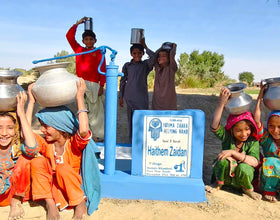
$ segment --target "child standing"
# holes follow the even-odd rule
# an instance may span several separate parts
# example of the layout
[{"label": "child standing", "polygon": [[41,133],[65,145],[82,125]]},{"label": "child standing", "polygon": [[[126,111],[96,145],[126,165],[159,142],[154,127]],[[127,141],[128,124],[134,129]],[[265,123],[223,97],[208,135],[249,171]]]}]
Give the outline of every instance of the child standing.
[{"label": "child standing", "polygon": [[239,115],[229,115],[228,117],[226,127],[220,126],[220,122],[224,107],[230,95],[230,90],[227,88],[222,88],[220,95],[219,102],[214,113],[211,125],[211,128],[214,133],[222,142],[222,150],[215,162],[214,166],[213,173],[217,181],[215,185],[205,187],[206,191],[212,193],[222,188],[223,185],[226,185],[238,188],[242,188],[243,192],[253,199],[257,200],[261,199],[261,195],[254,192],[253,190],[252,182],[254,175],[254,167],[258,166],[259,154],[259,142],[252,136],[257,134],[257,126],[250,111]]},{"label": "child standing", "polygon": [[[134,110],[144,110],[149,108],[148,92],[147,81],[147,77],[150,72],[153,68],[155,60],[155,53],[148,48],[145,42],[145,39],[143,38],[140,44],[136,44],[132,45],[130,49],[130,53],[132,57],[131,61],[124,64],[122,71],[124,74],[120,81],[119,96],[119,106],[123,108],[123,98],[126,102],[127,106],[127,112],[129,132],[129,137],[131,142],[132,132],[132,118]],[[142,61],[142,57],[144,54],[144,47],[148,55],[149,55],[149,59]]]},{"label": "child standing", "polygon": [[33,132],[27,120],[24,109],[24,106],[27,99],[25,92],[20,92],[17,96],[17,112],[0,112],[0,206],[6,206],[10,205],[10,210],[8,219],[18,219],[24,216],[24,211],[21,205],[21,202],[26,201],[30,199],[30,159],[21,153],[23,149],[30,150],[29,146],[33,148],[37,145],[34,136],[27,136],[25,142],[26,146],[24,148],[20,134],[21,130],[24,136],[28,133]]},{"label": "child standing", "polygon": [[[103,93],[103,89],[106,79],[105,75],[101,75],[98,71],[98,67],[101,61],[102,57],[100,50],[98,50],[92,53],[76,56],[76,72],[77,76],[82,78],[86,81],[85,103],[88,110],[88,115],[90,127],[95,141],[102,141],[104,138],[104,118]],[[75,39],[76,32],[78,25],[85,22],[88,17],[84,17],[75,24],[70,28],[66,35],[67,40],[75,53],[83,52],[95,49],[95,44],[97,41],[96,36],[94,32],[90,30],[86,30],[82,35],[82,41],[85,45],[85,47],[81,46]],[[106,72],[105,59],[101,67],[101,72]]]},{"label": "child standing", "polygon": [[[100,199],[100,181],[98,165],[95,155],[95,150],[96,146],[91,139],[91,133],[89,129],[88,122],[87,111],[84,105],[84,94],[86,87],[84,80],[80,78],[77,84],[77,93],[76,97],[78,108],[77,116],[78,120],[75,116],[67,107],[63,106],[42,109],[36,114],[41,124],[41,130],[44,135],[44,138],[36,134],[38,146],[33,152],[29,152],[30,156],[34,156],[39,152],[41,156],[34,158],[31,164],[32,190],[33,200],[45,200],[47,209],[47,219],[59,219],[59,213],[57,207],[61,210],[74,207],[74,219],[81,219],[86,215],[87,209],[90,215],[98,206]],[[29,94],[30,100],[27,113],[30,119],[35,101],[31,91]],[[84,160],[85,158],[90,159],[90,163]],[[95,149],[89,153],[89,149]],[[89,173],[85,168],[90,169]]]},{"label": "child standing", "polygon": [[261,81],[261,89],[259,95],[257,99],[257,103],[255,111],[255,120],[258,126],[259,130],[258,134],[260,138],[260,144],[262,147],[264,156],[261,175],[261,189],[263,193],[264,199],[272,203],[277,202],[276,195],[277,190],[280,190],[280,110],[275,111],[271,111],[268,117],[267,125],[267,129],[264,129],[263,125],[260,120],[261,116],[261,102],[263,98],[264,91],[264,87]]},{"label": "child standing", "polygon": [[177,100],[175,88],[175,73],[178,69],[177,64],[175,60],[176,49],[177,45],[173,43],[170,50],[164,48],[164,43],[162,46],[156,53],[157,58],[157,62],[155,64],[155,76],[153,96],[152,103],[152,110],[177,110]]}]

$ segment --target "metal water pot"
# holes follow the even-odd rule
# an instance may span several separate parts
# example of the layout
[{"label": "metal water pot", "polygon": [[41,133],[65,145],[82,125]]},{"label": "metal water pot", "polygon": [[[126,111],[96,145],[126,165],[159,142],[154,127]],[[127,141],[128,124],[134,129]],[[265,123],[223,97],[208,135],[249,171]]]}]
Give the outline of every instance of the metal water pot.
[{"label": "metal water pot", "polygon": [[92,18],[91,17],[87,17],[87,18],[84,23],[84,29],[85,31],[88,30],[92,31],[93,29],[93,25]]},{"label": "metal water pot", "polygon": [[271,110],[280,110],[280,78],[269,78],[264,80],[263,81],[263,85],[266,87],[264,91],[263,101],[266,107],[270,109]]},{"label": "metal water pot", "polygon": [[252,97],[244,92],[245,87],[246,89],[246,84],[242,83],[233,83],[226,86],[230,91],[231,92],[231,96],[229,97],[228,101],[225,106],[225,109],[231,114],[238,115],[243,113],[249,110],[252,103]]},{"label": "metal water pot", "polygon": [[164,42],[166,43],[163,43],[162,49],[169,50],[171,50],[173,46],[173,43],[169,42]]},{"label": "metal water pot", "polygon": [[36,100],[41,106],[48,107],[53,107],[68,104],[75,101],[77,90],[76,82],[78,79],[78,77],[74,75],[69,73],[66,68],[70,62],[64,62],[62,63],[49,64],[43,66],[35,67],[34,69],[40,71],[40,76],[32,88],[32,92]]},{"label": "metal water pot", "polygon": [[21,91],[24,91],[22,87],[17,83],[17,79],[22,73],[18,71],[4,70],[0,70],[0,111],[15,111],[17,103],[16,98],[17,94]]},{"label": "metal water pot", "polygon": [[141,43],[141,39],[144,38],[144,29],[138,28],[132,28],[131,31],[131,38],[130,43],[133,44],[139,44]]}]

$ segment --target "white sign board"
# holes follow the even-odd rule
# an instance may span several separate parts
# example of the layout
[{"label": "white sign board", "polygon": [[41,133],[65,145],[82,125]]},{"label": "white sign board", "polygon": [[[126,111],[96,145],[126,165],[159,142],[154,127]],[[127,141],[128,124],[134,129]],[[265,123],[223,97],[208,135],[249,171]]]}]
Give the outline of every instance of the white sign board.
[{"label": "white sign board", "polygon": [[143,175],[150,176],[175,177],[188,177],[190,174],[191,159],[192,127],[192,116],[170,115],[158,115],[156,116],[148,115],[144,117],[143,147]]}]

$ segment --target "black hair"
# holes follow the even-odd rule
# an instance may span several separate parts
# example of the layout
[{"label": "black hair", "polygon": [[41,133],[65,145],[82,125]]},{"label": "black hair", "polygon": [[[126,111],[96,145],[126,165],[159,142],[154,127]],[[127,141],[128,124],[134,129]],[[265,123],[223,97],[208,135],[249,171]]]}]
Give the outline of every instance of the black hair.
[{"label": "black hair", "polygon": [[93,37],[96,41],[96,36],[94,32],[90,30],[85,30],[83,34],[82,35],[82,39],[83,39],[88,36]]},{"label": "black hair", "polygon": [[16,119],[8,112],[0,112],[0,117],[10,117],[12,120],[15,125],[16,123]]},{"label": "black hair", "polygon": [[133,44],[130,48],[130,52],[131,54],[134,49],[138,49],[143,52],[144,55],[144,52],[145,54],[143,45],[139,44]]}]

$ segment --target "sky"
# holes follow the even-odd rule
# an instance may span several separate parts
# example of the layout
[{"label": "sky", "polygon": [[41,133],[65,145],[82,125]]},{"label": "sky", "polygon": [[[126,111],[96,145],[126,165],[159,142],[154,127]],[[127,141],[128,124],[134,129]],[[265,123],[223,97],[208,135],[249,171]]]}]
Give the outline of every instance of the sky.
[{"label": "sky", "polygon": [[[96,46],[109,46],[118,52],[115,61],[120,70],[125,62],[130,61],[131,57],[129,52],[131,28],[143,28],[147,45],[150,49],[156,51],[165,41],[177,43],[177,52],[176,59],[178,60],[181,54],[185,52],[189,54],[194,50],[201,52],[206,50],[224,55],[225,64],[223,68],[224,73],[231,78],[238,80],[239,73],[246,71],[253,72],[256,83],[262,79],[280,76],[280,5],[277,0],[162,0],[66,0],[0,0],[0,68],[22,68],[28,70],[36,66],[45,65],[46,63],[33,64],[31,61],[50,58],[63,50],[73,53],[65,37],[68,30],[76,21],[85,16],[93,18],[93,30],[97,36]],[[81,36],[84,29],[83,23],[78,28],[76,36],[77,41],[81,44]],[[109,61],[110,50],[106,53],[107,64]],[[146,54],[142,59],[147,59]]]}]

